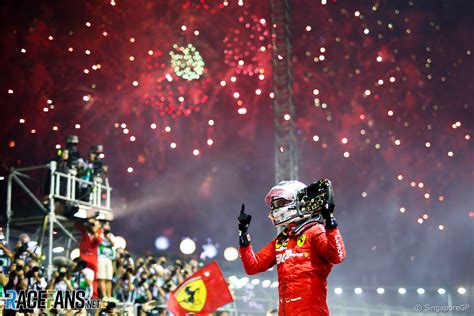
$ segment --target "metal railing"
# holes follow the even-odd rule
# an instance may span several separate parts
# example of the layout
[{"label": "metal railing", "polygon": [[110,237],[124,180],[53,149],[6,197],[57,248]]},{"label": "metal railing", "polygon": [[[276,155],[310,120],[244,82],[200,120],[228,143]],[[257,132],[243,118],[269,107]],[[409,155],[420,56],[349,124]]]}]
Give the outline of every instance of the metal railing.
[{"label": "metal railing", "polygon": [[[42,215],[47,218],[48,230],[48,275],[50,276],[53,271],[52,258],[53,260],[54,225],[58,226],[63,233],[72,241],[77,241],[68,229],[60,222],[60,217],[56,213],[56,201],[62,201],[69,205],[85,212],[82,217],[96,217],[109,220],[113,219],[111,211],[111,193],[112,189],[109,185],[107,179],[96,177],[91,181],[84,180],[71,173],[64,173],[57,170],[57,162],[52,160],[49,164],[43,165],[19,168],[12,168],[8,177],[6,209],[7,220],[5,233],[7,242],[9,242],[10,234],[10,224],[12,223],[14,214],[13,205],[14,198],[13,185],[17,185],[27,196],[29,196],[40,210]],[[23,182],[22,178],[36,180],[37,183],[44,183],[38,179],[34,179],[28,172],[40,170],[48,170],[49,184],[48,192],[46,197],[40,196],[36,196],[30,188]],[[78,188],[83,188],[86,194],[79,195]],[[46,223],[43,229],[46,230]]]}]

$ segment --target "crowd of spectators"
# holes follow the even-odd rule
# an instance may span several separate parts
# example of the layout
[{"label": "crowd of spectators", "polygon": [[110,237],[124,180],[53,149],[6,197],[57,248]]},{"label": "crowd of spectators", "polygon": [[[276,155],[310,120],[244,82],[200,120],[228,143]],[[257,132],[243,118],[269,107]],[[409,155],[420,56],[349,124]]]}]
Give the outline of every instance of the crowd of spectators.
[{"label": "crowd of spectators", "polygon": [[[90,219],[76,225],[82,236],[80,246],[80,256],[73,259],[68,259],[60,257],[55,260],[54,271],[49,278],[42,260],[41,250],[34,245],[27,234],[21,234],[18,241],[13,248],[9,248],[4,242],[0,242],[0,299],[5,297],[5,290],[54,290],[61,291],[84,290],[90,298],[100,298],[102,302],[107,302],[102,306],[110,311],[121,306],[128,306],[131,312],[136,305],[141,315],[167,315],[165,306],[170,292],[174,290],[181,282],[198,270],[201,264],[196,260],[183,261],[178,259],[172,260],[163,256],[132,256],[127,249],[114,247],[114,237],[110,230],[110,223]],[[33,312],[25,309],[24,313]],[[4,315],[9,315],[7,310]]]},{"label": "crowd of spectators", "polygon": [[[139,306],[139,314],[166,315],[166,303],[170,294],[180,283],[199,269],[200,263],[196,260],[183,261],[170,259],[163,256],[132,256],[127,250],[115,244],[110,222],[93,218],[80,219],[73,216],[77,209],[73,203],[60,197],[67,195],[67,178],[59,177],[59,196],[55,200],[55,213],[69,218],[75,222],[75,233],[80,235],[79,256],[72,258],[58,256],[54,258],[54,271],[48,271],[45,266],[45,257],[37,243],[30,240],[29,234],[21,234],[13,248],[7,245],[0,227],[0,300],[6,296],[6,290],[49,290],[64,291],[83,290],[88,297],[101,300],[105,305],[103,314],[114,314],[119,306],[134,307]],[[74,200],[89,202],[96,183],[103,183],[107,185],[107,167],[103,162],[103,147],[99,145],[91,146],[87,157],[82,157],[78,150],[79,137],[75,135],[71,135],[66,138],[66,143],[63,148],[59,148],[55,158],[56,170],[65,175],[71,175],[78,179],[76,183]],[[44,186],[45,196],[43,203],[49,203],[48,197],[51,187],[49,175]],[[4,310],[4,315],[15,315],[19,312],[29,315],[33,310],[13,311]],[[61,314],[60,311],[51,311]]]}]

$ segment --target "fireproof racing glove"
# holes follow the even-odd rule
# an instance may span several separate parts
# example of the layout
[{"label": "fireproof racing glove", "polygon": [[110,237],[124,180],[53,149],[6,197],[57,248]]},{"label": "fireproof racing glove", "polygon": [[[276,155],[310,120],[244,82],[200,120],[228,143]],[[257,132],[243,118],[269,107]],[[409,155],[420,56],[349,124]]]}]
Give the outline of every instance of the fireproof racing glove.
[{"label": "fireproof racing glove", "polygon": [[328,195],[327,200],[321,212],[322,216],[325,221],[325,228],[328,229],[336,228],[338,225],[333,215],[335,207],[334,200],[334,195],[333,191],[332,184],[329,180],[324,179],[325,183],[327,188],[327,193]]},{"label": "fireproof racing glove", "polygon": [[251,215],[245,213],[245,206],[243,203],[242,205],[238,219],[239,238],[239,242],[240,246],[248,246],[250,243],[249,237],[247,231],[248,233],[248,228],[250,224],[252,217]]}]

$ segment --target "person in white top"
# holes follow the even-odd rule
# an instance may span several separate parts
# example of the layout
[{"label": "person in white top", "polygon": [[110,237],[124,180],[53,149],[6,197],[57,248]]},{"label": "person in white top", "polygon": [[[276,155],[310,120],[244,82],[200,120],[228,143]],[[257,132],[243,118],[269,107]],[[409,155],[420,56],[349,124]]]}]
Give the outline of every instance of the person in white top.
[{"label": "person in white top", "polygon": [[114,248],[114,235],[110,231],[110,223],[107,221],[105,221],[102,226],[102,241],[98,248],[98,268],[97,273],[98,285],[102,298],[106,299],[112,296],[113,265],[113,262],[116,258],[116,252]]}]

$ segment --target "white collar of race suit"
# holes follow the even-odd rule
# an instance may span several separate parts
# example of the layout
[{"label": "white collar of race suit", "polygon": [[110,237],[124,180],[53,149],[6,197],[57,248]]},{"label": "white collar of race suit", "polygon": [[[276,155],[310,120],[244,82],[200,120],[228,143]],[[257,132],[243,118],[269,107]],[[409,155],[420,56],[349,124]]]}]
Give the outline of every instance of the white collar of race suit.
[{"label": "white collar of race suit", "polygon": [[295,225],[291,225],[281,232],[279,235],[287,236],[290,235],[297,235],[301,233],[308,228],[313,226],[318,223],[322,223],[322,219],[320,215],[318,213],[318,215],[310,217],[310,218],[300,223]]}]

